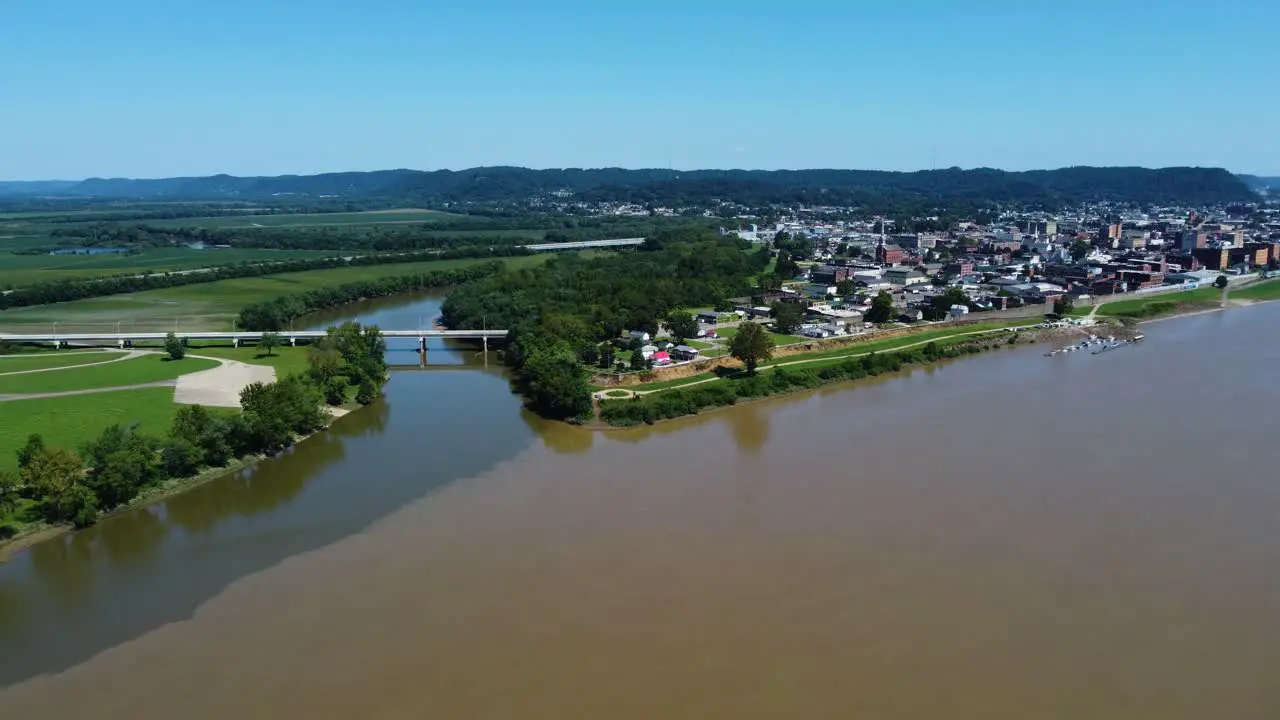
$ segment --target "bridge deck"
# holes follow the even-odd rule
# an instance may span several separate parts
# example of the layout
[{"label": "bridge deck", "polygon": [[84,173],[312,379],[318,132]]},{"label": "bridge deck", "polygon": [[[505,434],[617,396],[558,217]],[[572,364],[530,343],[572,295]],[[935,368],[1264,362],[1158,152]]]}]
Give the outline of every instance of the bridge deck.
[{"label": "bridge deck", "polygon": [[[0,341],[19,342],[104,342],[162,340],[167,337],[168,332],[96,333],[61,332],[19,334],[9,333],[0,333]],[[412,338],[501,339],[506,337],[507,330],[494,329],[490,330],[380,330],[385,338]],[[192,332],[175,331],[173,334],[180,338],[194,340],[260,340],[266,332],[235,331],[219,332],[214,331]],[[326,335],[326,331],[308,330],[277,331],[280,337],[286,340],[319,339]]]}]

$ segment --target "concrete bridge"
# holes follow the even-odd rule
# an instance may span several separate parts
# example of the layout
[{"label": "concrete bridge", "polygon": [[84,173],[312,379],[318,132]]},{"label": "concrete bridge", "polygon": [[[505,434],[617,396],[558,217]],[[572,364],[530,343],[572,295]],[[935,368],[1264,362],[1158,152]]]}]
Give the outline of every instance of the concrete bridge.
[{"label": "concrete bridge", "polygon": [[[13,333],[0,333],[0,341],[19,343],[52,343],[57,347],[64,347],[70,344],[115,345],[122,348],[132,346],[135,342],[164,341],[169,333],[162,332],[90,333],[49,332],[17,334]],[[417,340],[421,349],[426,349],[426,340],[430,338],[473,339],[483,340],[486,351],[490,340],[503,340],[507,335],[507,331],[499,329],[473,330],[395,330],[379,329],[384,338],[412,338]],[[236,347],[246,341],[259,341],[266,332],[228,331],[179,332],[175,331],[174,335],[183,340],[230,340]],[[293,346],[300,340],[314,340],[324,338],[327,333],[321,330],[288,330],[274,333]]]}]

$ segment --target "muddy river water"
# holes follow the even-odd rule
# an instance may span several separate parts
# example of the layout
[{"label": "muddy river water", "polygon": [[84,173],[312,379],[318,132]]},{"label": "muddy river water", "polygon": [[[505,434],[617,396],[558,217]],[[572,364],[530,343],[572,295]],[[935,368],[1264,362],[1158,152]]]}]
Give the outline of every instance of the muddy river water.
[{"label": "muddy river water", "polygon": [[[426,368],[396,370],[382,402],[349,416],[283,456],[79,533],[22,550],[0,567],[0,717],[189,718],[966,718],[1280,718],[1280,413],[1280,303],[1149,324],[1145,343],[1099,355],[1043,356],[1044,346],[1009,349],[866,382],[753,404],[639,430],[592,434],[523,414],[500,369],[467,349],[432,348]],[[388,326],[412,327],[438,303],[424,298],[355,308],[347,314]],[[392,350],[392,362],[416,362],[408,345]]]}]

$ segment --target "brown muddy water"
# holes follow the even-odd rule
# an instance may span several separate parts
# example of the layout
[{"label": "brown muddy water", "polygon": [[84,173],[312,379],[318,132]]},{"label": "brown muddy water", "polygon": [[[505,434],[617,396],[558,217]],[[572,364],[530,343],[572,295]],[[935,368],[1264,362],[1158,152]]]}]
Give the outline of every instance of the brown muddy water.
[{"label": "brown muddy water", "polygon": [[[1000,351],[871,382],[759,403],[640,430],[592,434],[522,415],[502,376],[465,349],[437,353],[430,363],[468,362],[467,369],[395,373],[384,403],[351,416],[281,459],[19,554],[0,573],[0,717],[723,718],[1280,718],[1280,483],[1276,460],[1280,303],[1152,324],[1145,343],[1099,355],[1042,356],[1045,346]],[[381,322],[419,306],[379,309]]]}]

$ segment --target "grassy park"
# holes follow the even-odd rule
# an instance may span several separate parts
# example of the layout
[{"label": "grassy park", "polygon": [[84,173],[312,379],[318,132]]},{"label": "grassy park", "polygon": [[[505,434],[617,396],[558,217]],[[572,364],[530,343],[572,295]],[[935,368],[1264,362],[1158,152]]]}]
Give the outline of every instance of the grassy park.
[{"label": "grassy park", "polygon": [[56,371],[20,374],[0,375],[0,395],[66,392],[97,388],[118,387],[172,380],[182,375],[212,368],[218,365],[217,361],[190,357],[180,360],[170,360],[166,355],[151,354],[146,356],[82,368],[72,367]]},{"label": "grassy park", "polygon": [[107,394],[91,394],[39,399],[16,400],[0,403],[0,410],[4,416],[4,422],[0,424],[0,470],[15,471],[17,466],[15,454],[30,434],[40,433],[51,446],[74,448],[101,433],[103,429],[116,423],[124,426],[136,424],[148,432],[162,434],[168,429],[179,406],[173,402],[173,389],[164,387],[120,391]]},{"label": "grassy park", "polygon": [[23,373],[34,370],[48,370],[72,367],[109,361],[124,356],[121,352],[87,350],[61,353],[43,352],[26,353],[11,355],[0,355],[0,377],[12,373]]}]

